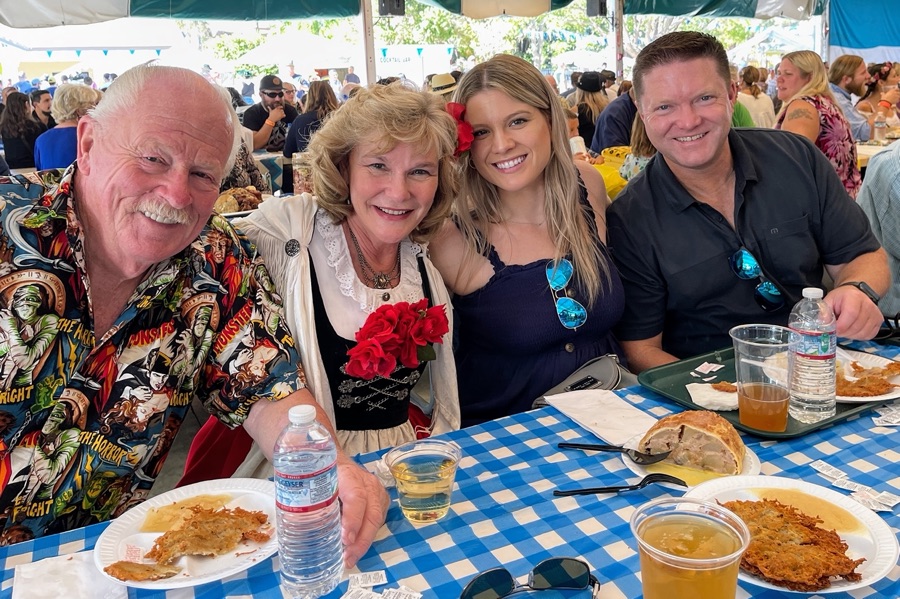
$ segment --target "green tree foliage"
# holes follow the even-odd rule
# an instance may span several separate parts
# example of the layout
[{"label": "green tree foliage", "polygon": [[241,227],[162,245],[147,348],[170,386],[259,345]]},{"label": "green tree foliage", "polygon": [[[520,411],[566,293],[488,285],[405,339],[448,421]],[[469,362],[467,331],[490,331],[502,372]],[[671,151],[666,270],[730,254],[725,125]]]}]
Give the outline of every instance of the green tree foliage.
[{"label": "green tree foliage", "polygon": [[405,2],[405,17],[377,17],[377,0],[373,0],[373,12],[376,16],[374,23],[375,38],[382,44],[448,44],[454,46],[462,57],[474,55],[480,38],[476,30],[476,21],[444,10],[413,1]]}]

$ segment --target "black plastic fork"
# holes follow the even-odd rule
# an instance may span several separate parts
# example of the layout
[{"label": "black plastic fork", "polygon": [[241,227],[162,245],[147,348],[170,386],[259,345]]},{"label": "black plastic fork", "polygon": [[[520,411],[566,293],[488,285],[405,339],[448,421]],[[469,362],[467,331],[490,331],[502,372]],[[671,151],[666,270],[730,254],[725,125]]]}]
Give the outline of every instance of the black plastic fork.
[{"label": "black plastic fork", "polygon": [[670,455],[671,451],[664,452],[656,454],[646,454],[633,449],[624,448],[620,446],[591,443],[561,442],[557,444],[559,449],[577,449],[607,452],[614,452],[621,453],[628,456],[634,463],[641,465],[648,465],[657,463],[664,460]]},{"label": "black plastic fork", "polygon": [[669,483],[687,487],[688,485],[682,480],[673,476],[661,473],[653,473],[646,476],[638,483],[631,485],[610,486],[568,490],[554,490],[553,495],[558,497],[584,495],[602,493],[613,493],[621,491],[641,489],[650,484],[657,483]]}]

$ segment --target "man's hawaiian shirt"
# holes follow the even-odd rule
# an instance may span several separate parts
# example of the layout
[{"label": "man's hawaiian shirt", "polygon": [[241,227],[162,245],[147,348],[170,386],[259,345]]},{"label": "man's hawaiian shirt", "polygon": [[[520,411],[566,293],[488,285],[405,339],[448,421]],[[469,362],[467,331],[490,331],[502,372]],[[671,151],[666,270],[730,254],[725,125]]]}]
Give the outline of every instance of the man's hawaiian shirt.
[{"label": "man's hawaiian shirt", "polygon": [[258,398],[278,399],[303,386],[303,372],[289,332],[284,323],[282,303],[256,250],[222,218],[214,215],[195,242],[179,254],[149,270],[113,327],[98,343],[94,336],[90,304],[103,301],[103,289],[90,290],[84,263],[84,236],[75,211],[74,165],[65,172],[53,171],[0,178],[0,530],[0,544],[8,544],[110,519],[146,498],[195,395],[211,413],[231,427],[241,424]]}]

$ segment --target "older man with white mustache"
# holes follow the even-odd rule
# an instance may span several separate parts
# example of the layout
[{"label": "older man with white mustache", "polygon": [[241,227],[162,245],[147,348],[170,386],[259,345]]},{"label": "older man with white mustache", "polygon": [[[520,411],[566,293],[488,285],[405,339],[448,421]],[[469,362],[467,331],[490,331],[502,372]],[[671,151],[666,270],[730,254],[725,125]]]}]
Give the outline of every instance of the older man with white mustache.
[{"label": "older man with white mustache", "polygon": [[[111,85],[100,104],[78,123],[77,162],[65,171],[45,171],[18,178],[0,177],[0,312],[7,309],[16,290],[26,284],[41,290],[33,309],[54,325],[43,330],[15,330],[10,335],[8,357],[13,363],[24,355],[35,364],[31,379],[0,390],[0,398],[12,424],[0,432],[0,441],[12,467],[0,486],[0,535],[13,526],[22,540],[86,525],[117,515],[146,498],[172,441],[163,431],[180,425],[196,395],[227,426],[243,425],[270,457],[291,405],[317,405],[305,385],[305,376],[289,332],[274,315],[282,306],[257,299],[263,264],[254,247],[223,218],[211,214],[221,181],[230,169],[240,143],[239,123],[227,95],[192,71],[168,67],[138,67],[123,74]],[[388,497],[378,481],[342,453],[337,458],[346,564],[351,567],[365,551],[384,520]],[[65,461],[39,489],[32,482],[34,446],[53,444],[56,435],[78,440]],[[122,390],[148,386],[151,374],[166,373],[167,406],[136,427],[142,399]],[[250,352],[255,365],[252,380],[236,378],[230,367]],[[86,493],[93,479],[113,481],[119,491],[89,498]],[[129,456],[149,445],[155,458],[137,464]],[[209,341],[191,345],[188,357],[185,340],[191,334]],[[256,340],[251,349],[241,343],[246,337]],[[198,368],[179,368],[187,359]]]}]

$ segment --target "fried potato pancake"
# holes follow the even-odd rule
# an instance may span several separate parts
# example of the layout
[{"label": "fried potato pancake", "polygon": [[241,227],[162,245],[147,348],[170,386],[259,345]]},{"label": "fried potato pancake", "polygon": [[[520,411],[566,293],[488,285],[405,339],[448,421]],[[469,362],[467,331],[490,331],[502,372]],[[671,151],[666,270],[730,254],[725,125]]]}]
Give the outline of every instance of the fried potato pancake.
[{"label": "fried potato pancake", "polygon": [[146,517],[140,529],[141,532],[156,532],[163,533],[180,527],[182,523],[192,516],[194,506],[209,509],[218,509],[224,507],[233,497],[228,494],[203,494],[188,498],[159,507],[149,509]]},{"label": "fried potato pancake", "polygon": [[850,559],[846,554],[848,546],[835,531],[819,527],[820,519],[809,516],[791,506],[783,504],[776,500],[763,499],[758,501],[732,501],[722,504],[739,516],[747,525],[751,533],[751,542],[741,561],[741,568],[749,573],[775,585],[798,591],[811,592],[831,587],[831,578],[840,577],[849,581],[858,581],[862,576],[854,570],[866,559]]},{"label": "fried potato pancake", "polygon": [[888,379],[900,374],[900,362],[894,361],[883,367],[866,368],[855,361],[850,364],[855,380],[848,379],[844,374],[842,368],[838,368],[836,379],[836,394],[845,397],[871,397],[891,393],[898,386],[891,383]]},{"label": "fried potato pancake", "polygon": [[157,564],[145,564],[126,561],[118,561],[104,568],[104,571],[111,576],[123,581],[151,581],[169,578],[181,572],[181,568]]},{"label": "fried potato pancake", "polygon": [[737,393],[737,388],[736,384],[726,381],[722,381],[715,383],[711,384],[711,387],[716,390],[722,392],[733,393]]},{"label": "fried potato pancake", "polygon": [[178,529],[169,531],[155,540],[153,548],[144,556],[163,565],[170,564],[179,557],[187,555],[214,556],[226,553],[236,548],[243,539],[262,542],[267,541],[272,533],[271,529],[261,530],[268,521],[268,517],[263,511],[248,511],[238,507],[233,509],[224,508],[217,510],[196,507],[191,510],[195,513],[183,523]]}]

